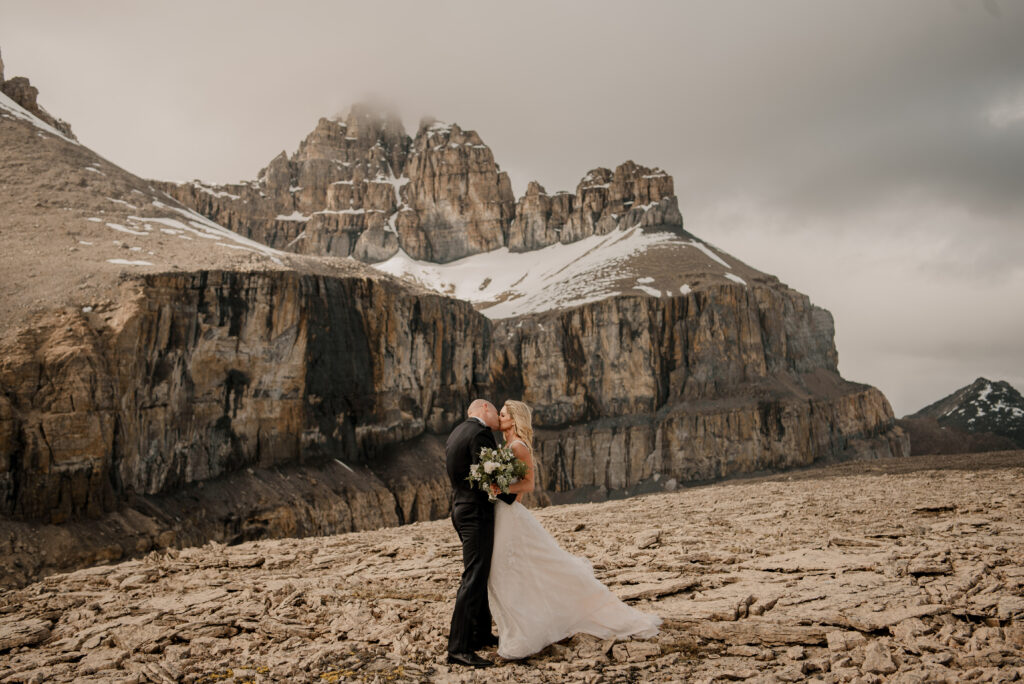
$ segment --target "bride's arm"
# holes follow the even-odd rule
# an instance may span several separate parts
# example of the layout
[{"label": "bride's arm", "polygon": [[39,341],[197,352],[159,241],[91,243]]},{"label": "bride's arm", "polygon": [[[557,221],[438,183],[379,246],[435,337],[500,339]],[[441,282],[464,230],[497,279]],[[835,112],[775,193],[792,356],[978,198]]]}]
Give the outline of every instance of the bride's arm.
[{"label": "bride's arm", "polygon": [[522,479],[509,486],[509,494],[518,494],[530,492],[534,490],[534,474],[533,463],[530,451],[524,444],[517,442],[511,446],[514,455],[521,461],[525,463],[527,467],[526,473]]}]

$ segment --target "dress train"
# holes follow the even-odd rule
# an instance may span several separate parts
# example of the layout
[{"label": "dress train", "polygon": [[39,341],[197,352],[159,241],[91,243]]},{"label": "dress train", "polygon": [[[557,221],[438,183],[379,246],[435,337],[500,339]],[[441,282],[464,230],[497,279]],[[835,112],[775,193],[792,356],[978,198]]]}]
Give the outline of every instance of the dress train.
[{"label": "dress train", "polygon": [[523,658],[576,633],[587,633],[603,639],[632,636],[648,638],[657,634],[661,619],[626,605],[596,578],[590,562],[563,550],[527,508],[518,502],[509,505],[499,502],[495,504],[494,543],[488,586],[489,603],[499,634],[498,655],[508,659]]}]

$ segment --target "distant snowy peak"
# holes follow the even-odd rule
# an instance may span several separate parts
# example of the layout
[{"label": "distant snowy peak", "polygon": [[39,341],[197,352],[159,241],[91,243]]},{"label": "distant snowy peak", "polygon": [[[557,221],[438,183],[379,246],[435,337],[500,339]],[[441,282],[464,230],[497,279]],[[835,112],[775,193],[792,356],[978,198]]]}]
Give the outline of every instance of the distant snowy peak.
[{"label": "distant snowy peak", "polygon": [[1024,397],[1006,381],[991,381],[985,378],[979,378],[971,384],[913,414],[911,418],[935,418],[941,425],[969,432],[989,432],[1011,438],[1024,449]]},{"label": "distant snowy peak", "polygon": [[947,418],[960,420],[972,423],[983,421],[1006,424],[1012,421],[1024,421],[1024,397],[1007,382],[993,382],[980,377],[975,383],[960,391],[957,404],[946,410],[939,418]]}]

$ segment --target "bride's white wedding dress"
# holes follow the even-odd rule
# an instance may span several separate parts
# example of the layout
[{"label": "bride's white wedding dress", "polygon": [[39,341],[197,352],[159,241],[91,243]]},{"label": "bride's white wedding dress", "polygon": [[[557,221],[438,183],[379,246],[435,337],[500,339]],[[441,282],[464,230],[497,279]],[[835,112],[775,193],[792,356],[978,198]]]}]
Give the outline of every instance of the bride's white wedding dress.
[{"label": "bride's white wedding dress", "polygon": [[489,606],[497,626],[499,640],[498,655],[508,659],[523,658],[576,633],[587,633],[602,638],[635,636],[647,639],[657,634],[661,619],[628,606],[595,578],[589,561],[566,552],[519,501],[509,505],[499,501],[495,505],[494,544],[488,586]]}]

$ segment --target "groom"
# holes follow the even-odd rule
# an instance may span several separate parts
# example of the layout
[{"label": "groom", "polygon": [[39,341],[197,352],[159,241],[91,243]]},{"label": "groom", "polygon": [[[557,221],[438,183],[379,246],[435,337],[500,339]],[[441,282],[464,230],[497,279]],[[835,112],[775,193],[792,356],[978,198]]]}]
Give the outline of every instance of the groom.
[{"label": "groom", "polygon": [[464,568],[452,618],[448,646],[448,662],[475,667],[487,667],[494,663],[475,654],[476,649],[498,644],[498,638],[491,633],[492,619],[488,604],[487,586],[490,569],[494,530],[494,509],[485,492],[472,486],[467,479],[471,465],[479,462],[480,450],[484,447],[497,448],[492,431],[499,429],[498,413],[493,404],[483,399],[476,399],[470,404],[465,421],[454,428],[446,443],[446,467],[453,490],[452,520],[462,544]]}]

